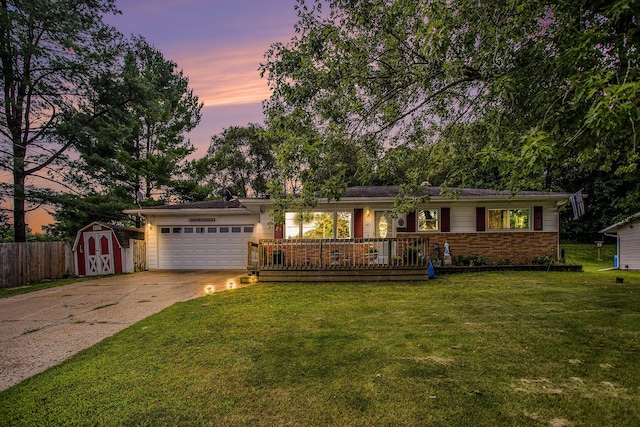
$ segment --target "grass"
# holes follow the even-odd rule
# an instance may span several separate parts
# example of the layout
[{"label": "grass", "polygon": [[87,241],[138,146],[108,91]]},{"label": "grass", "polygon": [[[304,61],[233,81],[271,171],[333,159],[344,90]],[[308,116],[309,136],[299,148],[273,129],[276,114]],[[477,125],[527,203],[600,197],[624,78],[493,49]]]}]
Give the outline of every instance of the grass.
[{"label": "grass", "polygon": [[99,276],[97,277],[79,277],[64,279],[50,280],[22,286],[4,288],[0,288],[0,298],[4,298],[12,296],[31,292],[51,288],[70,284],[90,280],[94,280],[100,278]]},{"label": "grass", "polygon": [[0,393],[0,425],[149,425],[217,425],[464,426],[640,426],[640,274],[616,271],[597,272],[597,257],[584,273],[507,272],[444,276],[425,283],[266,284],[219,293],[173,306],[130,327],[56,367]]},{"label": "grass", "polygon": [[567,261],[569,263],[581,264],[586,272],[594,272],[603,269],[612,268],[614,265],[614,255],[616,255],[616,244],[604,244],[600,251],[600,259],[598,259],[598,251],[595,243],[591,245],[581,244],[561,244],[561,249],[565,250]]}]

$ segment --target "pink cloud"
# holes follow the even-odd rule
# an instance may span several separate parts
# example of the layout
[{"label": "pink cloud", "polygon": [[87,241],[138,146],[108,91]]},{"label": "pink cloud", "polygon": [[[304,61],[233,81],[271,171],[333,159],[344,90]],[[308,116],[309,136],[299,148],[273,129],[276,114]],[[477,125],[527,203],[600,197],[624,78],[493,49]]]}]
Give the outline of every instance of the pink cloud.
[{"label": "pink cloud", "polygon": [[258,67],[263,54],[262,48],[248,45],[239,47],[233,46],[225,50],[211,50],[197,54],[198,55],[186,53],[184,57],[176,60],[180,67],[189,78],[190,84],[195,93],[206,106],[234,105],[260,102],[269,97],[270,93],[265,79],[260,78]]}]

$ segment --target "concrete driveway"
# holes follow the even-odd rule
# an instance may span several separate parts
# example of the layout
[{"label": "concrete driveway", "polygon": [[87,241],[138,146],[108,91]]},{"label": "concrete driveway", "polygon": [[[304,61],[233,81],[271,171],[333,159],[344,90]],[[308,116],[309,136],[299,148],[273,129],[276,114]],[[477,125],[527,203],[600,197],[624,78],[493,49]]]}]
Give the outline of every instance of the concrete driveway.
[{"label": "concrete driveway", "polygon": [[136,322],[178,302],[200,297],[207,293],[242,287],[239,279],[247,271],[153,271],[113,276],[42,290],[7,298],[0,299],[0,391],[20,382],[25,379],[60,363],[80,351],[91,346]]}]

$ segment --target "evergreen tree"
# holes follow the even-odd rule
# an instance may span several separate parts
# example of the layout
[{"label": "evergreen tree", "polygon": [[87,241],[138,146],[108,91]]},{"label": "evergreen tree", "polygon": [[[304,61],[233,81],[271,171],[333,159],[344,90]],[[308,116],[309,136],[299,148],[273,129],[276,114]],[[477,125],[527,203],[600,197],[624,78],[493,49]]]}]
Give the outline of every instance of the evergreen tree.
[{"label": "evergreen tree", "polygon": [[[114,72],[104,74],[93,80],[94,96],[84,105],[79,115],[66,124],[67,128],[81,129],[82,137],[77,145],[81,158],[72,174],[76,177],[78,168],[84,172],[83,179],[97,186],[118,186],[124,188],[133,203],[139,191],[147,200],[153,196],[171,197],[173,179],[179,174],[185,158],[195,150],[185,135],[199,124],[203,105],[188,86],[188,80],[172,61],[165,59],[160,51],[150,45],[142,38],[136,38],[131,41],[124,54],[121,67]],[[76,122],[82,122],[96,110],[108,109],[108,113],[83,128],[74,127]]]}]

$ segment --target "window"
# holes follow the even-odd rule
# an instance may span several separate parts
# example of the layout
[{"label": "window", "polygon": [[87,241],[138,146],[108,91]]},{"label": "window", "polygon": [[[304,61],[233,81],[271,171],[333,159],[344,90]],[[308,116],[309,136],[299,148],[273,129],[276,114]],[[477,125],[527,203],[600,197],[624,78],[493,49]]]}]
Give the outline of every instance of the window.
[{"label": "window", "polygon": [[241,227],[232,227],[231,230],[232,233],[240,233],[242,229]]},{"label": "window", "polygon": [[176,228],[173,228],[172,232],[176,234],[177,234],[181,233],[182,229],[183,228],[178,227],[174,227]]},{"label": "window", "polygon": [[499,230],[502,229],[530,229],[530,209],[488,209],[488,225],[489,229]]},{"label": "window", "polygon": [[170,233],[170,228],[168,227],[162,227],[161,229],[161,233],[164,234],[166,234]]},{"label": "window", "polygon": [[217,232],[217,228],[215,227],[208,227],[207,232],[210,233],[215,233]]},{"label": "window", "polygon": [[422,232],[431,231],[438,231],[438,209],[428,209],[424,210],[418,210],[418,231],[424,231]]},{"label": "window", "polygon": [[290,239],[304,238],[307,239],[332,238],[345,239],[351,238],[353,218],[352,212],[337,211],[329,212],[313,212],[305,213],[287,212],[285,215],[285,238]]},{"label": "window", "polygon": [[185,227],[184,232],[187,233],[192,234],[194,231],[193,227]]},{"label": "window", "polygon": [[220,227],[219,229],[220,233],[229,233],[229,227]]},{"label": "window", "polygon": [[205,227],[196,227],[196,233],[201,234],[201,233],[205,233]]},{"label": "window", "polygon": [[252,226],[245,226],[243,230],[246,233],[253,233],[254,229],[254,227]]}]

